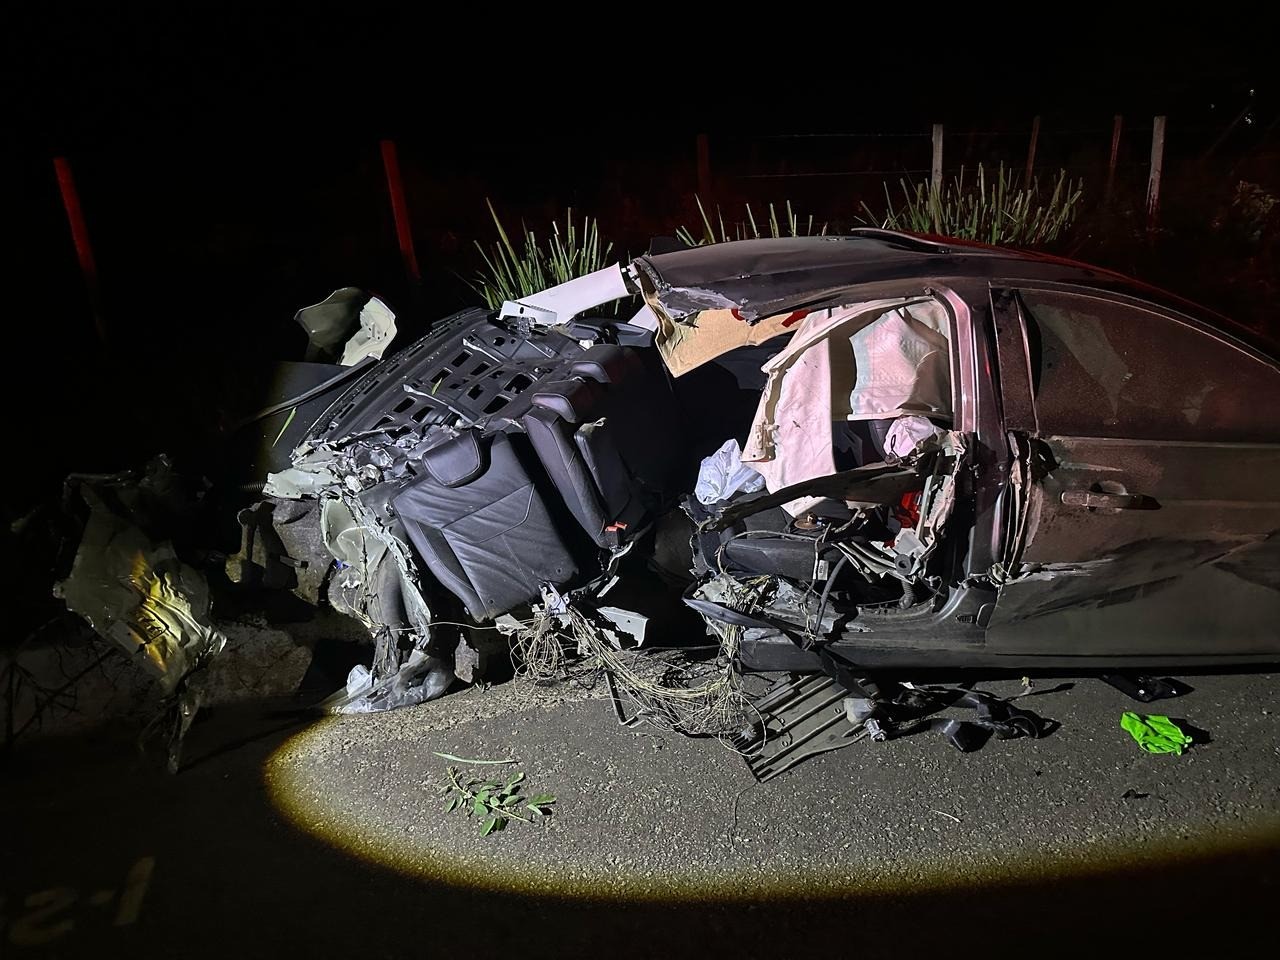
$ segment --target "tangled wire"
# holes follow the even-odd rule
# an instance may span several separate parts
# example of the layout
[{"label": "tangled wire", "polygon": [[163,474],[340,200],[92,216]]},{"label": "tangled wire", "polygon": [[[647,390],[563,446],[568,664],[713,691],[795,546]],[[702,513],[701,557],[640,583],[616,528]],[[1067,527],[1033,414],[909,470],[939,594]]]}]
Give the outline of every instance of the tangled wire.
[{"label": "tangled wire", "polygon": [[[713,620],[708,621],[719,642],[712,655],[700,661],[689,656],[709,648],[620,649],[591,614],[569,603],[562,613],[541,612],[521,626],[512,639],[519,673],[537,685],[564,681],[592,687],[603,677],[610,681],[610,691],[621,713],[664,729],[690,736],[713,736],[727,744],[755,712],[742,689],[737,656],[743,628]],[[743,585],[739,601],[744,609],[755,604],[760,592],[757,585]]]}]

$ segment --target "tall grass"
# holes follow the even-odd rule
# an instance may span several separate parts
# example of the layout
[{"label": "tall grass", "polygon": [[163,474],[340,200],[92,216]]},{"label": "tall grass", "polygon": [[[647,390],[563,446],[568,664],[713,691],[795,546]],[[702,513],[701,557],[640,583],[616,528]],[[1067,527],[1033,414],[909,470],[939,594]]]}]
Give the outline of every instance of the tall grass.
[{"label": "tall grass", "polygon": [[762,234],[761,228],[757,223],[750,204],[745,205],[747,220],[727,225],[720,207],[716,205],[716,224],[712,223],[699,197],[694,195],[702,222],[702,231],[698,236],[684,226],[676,229],[676,237],[687,246],[698,246],[734,240],[759,239],[762,235],[777,238],[816,235],[826,235],[827,224],[822,222],[815,234],[815,218],[811,215],[804,222],[793,212],[790,201],[785,201],[784,218],[780,220],[772,202],[768,206],[768,217],[765,223],[766,232]]},{"label": "tall grass", "polygon": [[609,266],[612,243],[601,241],[596,218],[582,217],[580,230],[575,223],[571,209],[566,212],[563,232],[560,223],[553,221],[544,243],[525,224],[521,225],[523,248],[518,249],[501,222],[491,202],[485,199],[498,234],[498,241],[487,249],[477,241],[476,245],[484,261],[484,266],[471,285],[491,309],[497,309],[504,301],[517,299]]},{"label": "tall grass", "polygon": [[931,183],[916,184],[912,190],[905,180],[900,182],[904,198],[901,206],[895,206],[886,183],[886,215],[877,219],[864,202],[865,223],[885,228],[921,233],[930,233],[1000,245],[1033,246],[1053,241],[1074,222],[1080,211],[1083,192],[1083,181],[1068,181],[1064,169],[1054,178],[1049,196],[1042,202],[1039,178],[1034,178],[1028,186],[1019,186],[1016,175],[1001,164],[994,178],[988,179],[983,166],[978,164],[976,183],[965,184],[965,168],[939,191],[934,191]]}]

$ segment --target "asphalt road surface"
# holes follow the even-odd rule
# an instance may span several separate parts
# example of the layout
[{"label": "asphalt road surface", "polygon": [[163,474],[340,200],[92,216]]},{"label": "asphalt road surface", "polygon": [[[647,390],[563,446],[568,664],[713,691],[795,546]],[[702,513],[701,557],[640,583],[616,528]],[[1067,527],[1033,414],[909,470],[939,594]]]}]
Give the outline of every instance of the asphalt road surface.
[{"label": "asphalt road surface", "polygon": [[[617,726],[608,703],[581,691],[538,692],[512,683],[385,715],[310,721],[265,707],[213,710],[189,735],[183,772],[171,777],[122,738],[107,735],[34,743],[17,752],[3,770],[0,953],[5,956],[252,957],[301,954],[328,957],[804,956],[818,950],[896,956],[984,953],[1185,955],[1269,936],[1280,882],[1280,714],[1272,674],[1186,677],[1195,690],[1185,698],[1144,708],[1094,679],[1067,678],[1024,704],[1062,725],[1046,740],[991,741],[978,753],[961,754],[935,735],[853,744],[760,786],[739,757],[712,741]],[[480,838],[476,820],[443,811],[438,789],[446,764],[435,752],[475,759],[517,758],[519,764],[469,767],[477,774],[522,770],[530,789],[557,797],[553,818]],[[1181,756],[1143,754],[1118,724],[1127,708],[1184,717],[1212,738]],[[981,687],[1010,694],[1018,683],[1000,680]]]}]

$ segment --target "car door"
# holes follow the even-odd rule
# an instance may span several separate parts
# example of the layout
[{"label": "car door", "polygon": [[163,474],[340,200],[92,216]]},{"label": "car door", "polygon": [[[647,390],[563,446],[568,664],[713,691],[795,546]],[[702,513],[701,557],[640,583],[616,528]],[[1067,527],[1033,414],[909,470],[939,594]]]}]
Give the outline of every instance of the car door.
[{"label": "car door", "polygon": [[1024,655],[1109,657],[1252,656],[1280,650],[1280,369],[1272,361],[1189,317],[1113,294],[1045,285],[993,290],[1004,421],[1016,459],[1007,494],[1005,552],[992,577],[1002,584],[988,627],[989,650]]}]

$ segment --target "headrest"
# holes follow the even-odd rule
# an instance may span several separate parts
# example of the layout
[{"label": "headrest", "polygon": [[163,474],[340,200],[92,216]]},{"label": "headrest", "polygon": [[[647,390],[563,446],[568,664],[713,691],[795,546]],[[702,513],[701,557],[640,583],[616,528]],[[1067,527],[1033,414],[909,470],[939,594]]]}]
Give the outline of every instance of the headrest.
[{"label": "headrest", "polygon": [[571,375],[607,384],[619,382],[628,366],[631,352],[619,346],[610,344],[597,344],[585,351],[581,357],[570,365]]},{"label": "headrest", "polygon": [[485,464],[484,449],[481,444],[479,431],[472,429],[427,450],[421,456],[422,465],[434,480],[444,486],[452,488],[472,482],[484,472]]},{"label": "headrest", "polygon": [[604,387],[591,380],[576,378],[571,380],[549,382],[533,395],[531,403],[535,406],[551,411],[564,420],[573,424],[599,419],[597,411],[604,396]]}]

